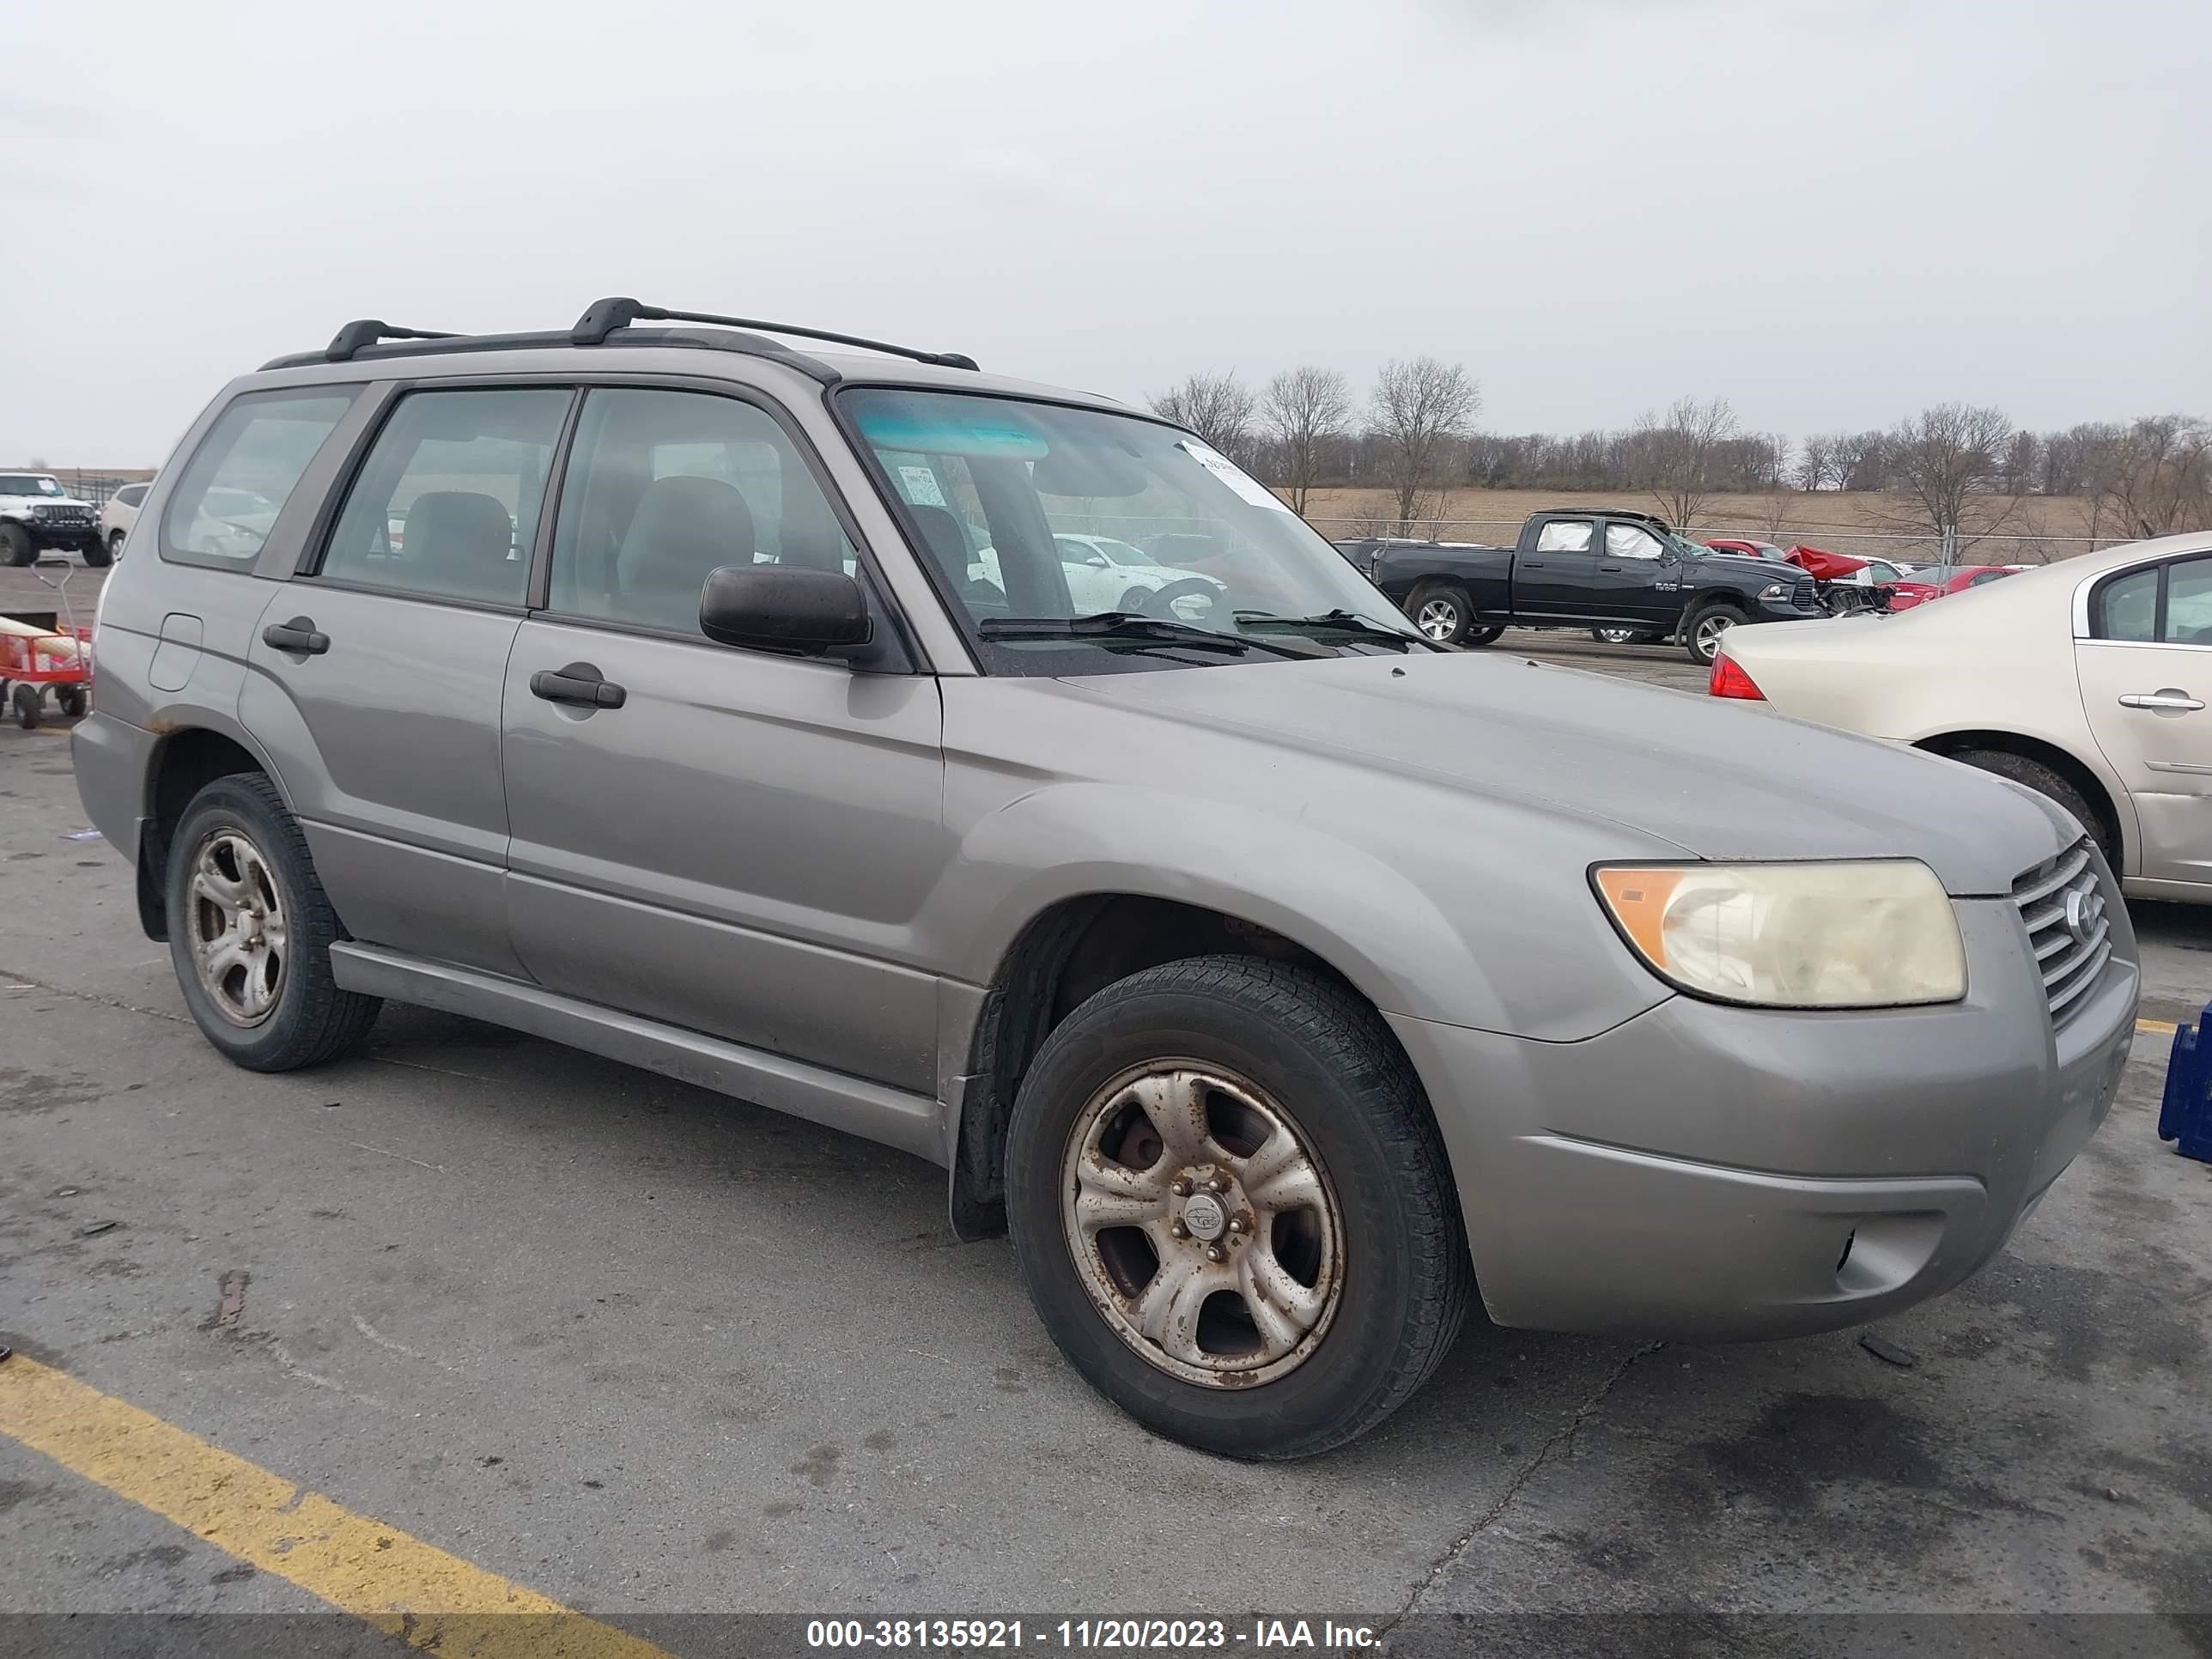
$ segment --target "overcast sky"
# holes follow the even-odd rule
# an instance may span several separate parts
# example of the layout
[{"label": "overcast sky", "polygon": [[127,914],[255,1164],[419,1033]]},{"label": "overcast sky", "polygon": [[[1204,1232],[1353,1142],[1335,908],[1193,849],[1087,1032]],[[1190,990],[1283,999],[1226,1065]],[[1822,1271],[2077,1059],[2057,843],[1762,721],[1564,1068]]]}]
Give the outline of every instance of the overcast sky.
[{"label": "overcast sky", "polygon": [[0,464],[153,465],[224,380],[277,352],[319,344],[350,317],[472,331],[565,325],[599,295],[790,319],[970,352],[992,368],[1138,398],[1199,368],[1261,378],[1302,361],[1340,367],[1363,387],[1384,359],[1425,351],[1464,362],[1482,384],[1486,428],[1514,432],[1620,424],[1685,392],[1729,397],[1748,425],[1788,432],[1884,424],[1932,400],[1993,402],[2035,427],[2212,404],[2212,3],[2192,0],[1144,0],[630,3],[120,4],[12,0],[0,17]]}]

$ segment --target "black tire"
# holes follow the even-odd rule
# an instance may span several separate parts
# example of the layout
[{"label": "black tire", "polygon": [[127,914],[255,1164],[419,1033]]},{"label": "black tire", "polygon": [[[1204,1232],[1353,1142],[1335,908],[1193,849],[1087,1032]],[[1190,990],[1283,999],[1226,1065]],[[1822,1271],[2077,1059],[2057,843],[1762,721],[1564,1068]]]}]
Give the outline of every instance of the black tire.
[{"label": "black tire", "polygon": [[62,685],[56,688],[54,695],[58,704],[64,715],[73,718],[80,717],[86,712],[88,703],[86,690],[82,685]]},{"label": "black tire", "polygon": [[1664,635],[1646,629],[1611,626],[1595,626],[1590,630],[1591,635],[1597,642],[1618,646],[1626,644],[1650,644],[1664,639]]},{"label": "black tire", "polygon": [[1505,631],[1503,625],[1472,628],[1466,631],[1460,642],[1466,648],[1477,648],[1487,647],[1495,643]]},{"label": "black tire", "polygon": [[43,718],[42,687],[27,681],[15,684],[10,695],[10,702],[14,717],[20,726],[26,731],[38,728]]},{"label": "black tire", "polygon": [[1967,748],[1951,753],[1950,758],[2024,786],[2065,808],[2094,841],[2116,874],[2120,869],[2120,852],[2112,826],[2075,786],[2052,768],[2034,759],[2008,751]]},{"label": "black tire", "polygon": [[91,568],[106,568],[112,563],[115,550],[120,548],[121,534],[118,531],[112,545],[96,538],[82,548],[82,556],[84,564]]},{"label": "black tire", "polygon": [[21,526],[13,523],[0,523],[0,566],[19,568],[27,566],[32,562],[35,551],[27,532]]},{"label": "black tire", "polygon": [[1724,602],[1712,602],[1700,607],[1683,620],[1680,638],[1691,659],[1701,666],[1710,667],[1717,653],[1719,632],[1745,622],[1745,613],[1736,606]]},{"label": "black tire", "polygon": [[[328,947],[343,933],[313,869],[305,838],[270,779],[260,772],[221,776],[204,787],[187,806],[170,845],[166,885],[166,915],[173,967],[192,1017],[213,1047],[238,1065],[258,1072],[282,1072],[317,1065],[354,1049],[367,1036],[380,1008],[380,1000],[340,989],[331,975]],[[241,833],[262,856],[284,907],[291,946],[273,1007],[258,1024],[243,1027],[222,1014],[203,986],[192,958],[193,920],[192,872],[198,848],[222,829]]]},{"label": "black tire", "polygon": [[[1149,1429],[1206,1450],[1238,1458],[1300,1458],[1341,1446],[1379,1424],[1416,1391],[1447,1352],[1466,1315],[1473,1277],[1447,1158],[1419,1080],[1377,1015],[1340,986],[1309,970],[1255,958],[1215,956],[1174,962],[1131,975],[1091,997],[1051,1034],[1024,1079],[1012,1116],[1007,1160],[1008,1221],[1019,1269],[1039,1315],[1060,1351],[1095,1388]],[[1139,1353],[1094,1306],[1063,1230],[1061,1175],[1069,1136],[1094,1095],[1129,1067],[1171,1058],[1237,1072],[1286,1106],[1334,1191],[1342,1218],[1345,1265],[1340,1298],[1319,1345],[1288,1372],[1240,1389],[1183,1381]]]},{"label": "black tire", "polygon": [[1404,611],[1425,635],[1437,643],[1457,645],[1466,641],[1474,623],[1474,610],[1466,592],[1449,583],[1431,583],[1418,586],[1405,603]]},{"label": "black tire", "polygon": [[120,559],[127,538],[127,532],[120,528],[110,532],[106,541],[111,562]]}]

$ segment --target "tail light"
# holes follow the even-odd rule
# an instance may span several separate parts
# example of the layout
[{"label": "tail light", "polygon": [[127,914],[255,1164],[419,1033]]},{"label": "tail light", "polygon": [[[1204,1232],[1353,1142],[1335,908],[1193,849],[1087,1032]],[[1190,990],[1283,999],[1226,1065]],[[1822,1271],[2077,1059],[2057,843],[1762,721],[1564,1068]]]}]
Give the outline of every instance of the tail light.
[{"label": "tail light", "polygon": [[1764,694],[1747,672],[1725,654],[1716,655],[1710,675],[1708,689],[1710,695],[1717,697],[1758,701],[1765,701]]}]

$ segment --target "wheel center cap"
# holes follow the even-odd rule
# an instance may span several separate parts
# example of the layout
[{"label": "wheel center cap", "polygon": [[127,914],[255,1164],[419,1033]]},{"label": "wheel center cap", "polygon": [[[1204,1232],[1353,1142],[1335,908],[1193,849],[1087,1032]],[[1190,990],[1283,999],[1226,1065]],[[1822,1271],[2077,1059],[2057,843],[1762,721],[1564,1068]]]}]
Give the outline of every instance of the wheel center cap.
[{"label": "wheel center cap", "polygon": [[250,945],[258,942],[262,936],[263,926],[259,917],[249,911],[242,914],[239,918],[238,931],[242,941]]},{"label": "wheel center cap", "polygon": [[1194,1194],[1186,1200],[1182,1212],[1183,1220],[1191,1235],[1200,1241],[1210,1243],[1220,1237],[1226,1227],[1228,1218],[1226,1207],[1219,1198],[1211,1193],[1200,1192]]}]

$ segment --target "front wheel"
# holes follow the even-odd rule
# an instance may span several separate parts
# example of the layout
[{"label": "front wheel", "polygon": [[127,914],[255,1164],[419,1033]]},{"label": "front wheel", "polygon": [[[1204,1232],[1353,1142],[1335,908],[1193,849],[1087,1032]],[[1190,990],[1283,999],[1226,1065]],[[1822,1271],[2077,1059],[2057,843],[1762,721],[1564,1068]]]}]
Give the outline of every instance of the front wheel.
[{"label": "front wheel", "polygon": [[121,557],[126,539],[126,532],[120,529],[111,532],[106,542],[111,562]]},{"label": "front wheel", "polygon": [[1723,638],[1729,629],[1744,621],[1741,614],[1725,605],[1712,605],[1696,614],[1684,629],[1684,643],[1691,659],[1701,665],[1710,667],[1718,653]]},{"label": "front wheel", "polygon": [[96,538],[82,545],[81,551],[84,565],[92,568],[105,568],[112,564],[115,553],[119,548],[123,535],[118,531],[110,541],[104,542]]},{"label": "front wheel", "polygon": [[39,684],[27,682],[18,682],[13,688],[10,698],[14,717],[23,730],[35,729],[41,722],[43,714],[42,690]]},{"label": "front wheel", "polygon": [[267,775],[251,771],[219,777],[204,787],[188,805],[168,849],[167,888],[167,927],[174,968],[188,1007],[207,1041],[234,1062],[256,1071],[286,1071],[320,1063],[359,1046],[380,1008],[380,1000],[339,988],[332,975],[328,949],[341,930],[310,861],[304,836]]},{"label": "front wheel", "polygon": [[1290,1458],[1328,1451],[1371,1429],[1412,1395],[1448,1351],[1466,1312],[1471,1275],[1448,1163],[1419,1081],[1379,1018],[1335,983],[1302,969],[1242,957],[1177,961],[1129,976],[1090,998],[1052,1033],[1022,1084],[1009,1133],[1007,1177],[1009,1227],[1024,1285],[1055,1344],[1093,1386],[1149,1428],[1206,1450],[1240,1458]]},{"label": "front wheel", "polygon": [[2096,842],[2116,875],[2121,870],[2121,849],[2105,818],[2075,785],[2052,768],[2033,758],[2004,750],[1967,749],[1953,751],[1949,758],[2020,784],[2057,803],[2072,815]]}]

